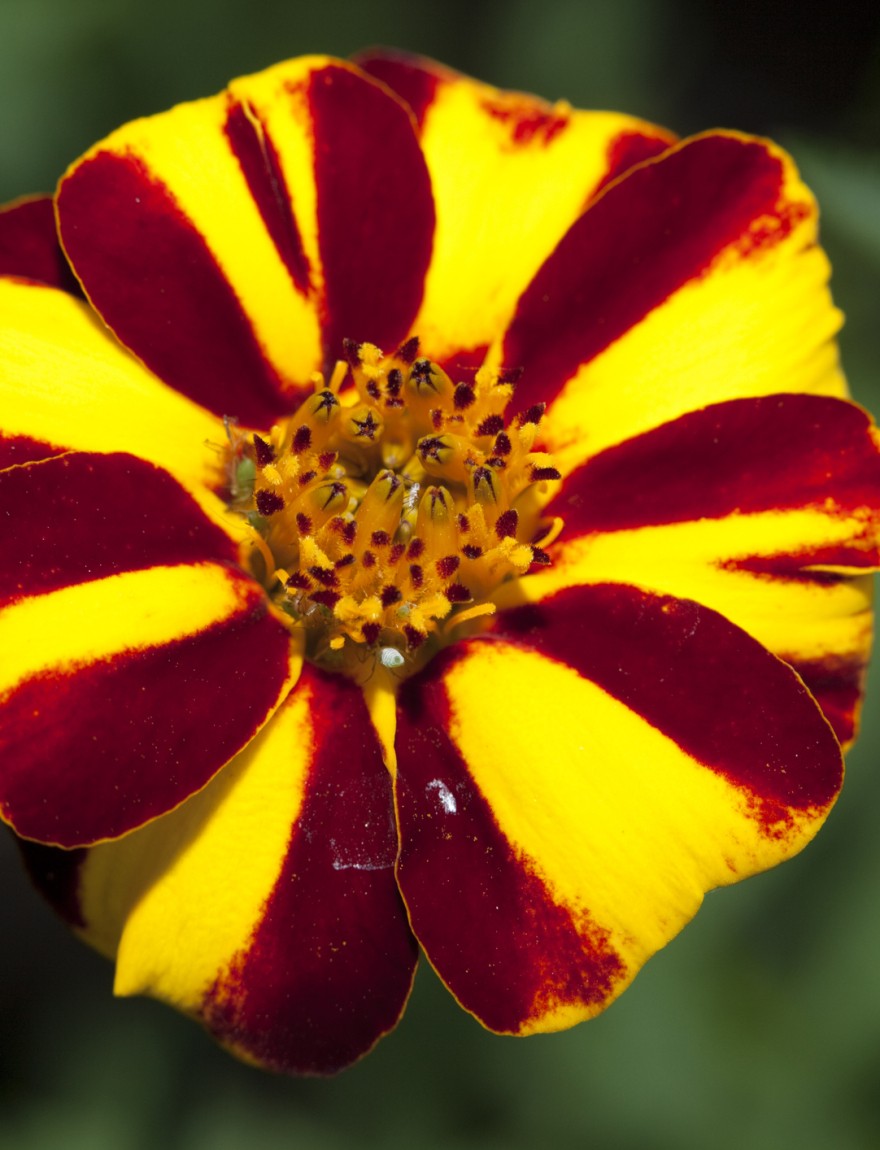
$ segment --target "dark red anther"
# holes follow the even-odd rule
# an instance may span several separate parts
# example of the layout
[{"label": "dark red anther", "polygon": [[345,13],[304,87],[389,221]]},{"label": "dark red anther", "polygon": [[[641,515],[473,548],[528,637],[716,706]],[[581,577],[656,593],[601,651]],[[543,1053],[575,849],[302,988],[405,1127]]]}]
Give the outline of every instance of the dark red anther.
[{"label": "dark red anther", "polygon": [[409,543],[407,550],[407,557],[412,560],[418,559],[423,553],[425,549],[424,541],[418,537],[413,537]]},{"label": "dark red anther", "polygon": [[462,513],[460,513],[457,518],[457,523],[459,532],[464,534],[470,532],[470,523],[466,515]]},{"label": "dark red anther", "polygon": [[361,562],[363,566],[368,569],[374,567],[377,561],[375,554],[367,549],[363,554]]},{"label": "dark red anther", "polygon": [[394,397],[399,396],[403,383],[403,374],[399,368],[393,368],[388,373],[386,385],[386,391],[389,396]]},{"label": "dark red anther", "polygon": [[496,435],[504,429],[504,421],[502,417],[496,413],[485,418],[478,426],[475,434],[478,436]]},{"label": "dark red anther", "polygon": [[379,386],[375,380],[369,380],[366,385],[366,392],[375,400],[379,400],[381,393]]},{"label": "dark red anther", "polygon": [[465,410],[475,403],[475,395],[473,385],[462,382],[456,385],[453,398],[454,406],[456,410]]},{"label": "dark red anther", "polygon": [[355,557],[351,552],[334,562],[334,568],[338,570],[348,566],[355,562]]},{"label": "dark red anther", "polygon": [[284,501],[281,495],[271,490],[261,490],[256,493],[256,503],[258,511],[261,515],[267,517],[281,510],[284,506]]},{"label": "dark red anther", "polygon": [[345,359],[352,368],[359,366],[362,362],[360,352],[361,345],[355,341],[344,337],[342,342],[343,346],[343,355]]},{"label": "dark red anther", "polygon": [[419,346],[419,338],[416,336],[412,336],[403,343],[396,351],[395,357],[408,365],[413,364],[418,354]]},{"label": "dark red anther", "polygon": [[498,373],[498,380],[499,384],[504,384],[515,385],[523,375],[524,371],[524,367],[520,366],[519,367],[503,369]]},{"label": "dark red anther", "polygon": [[414,563],[410,564],[409,571],[410,578],[413,588],[418,589],[422,587],[424,580],[423,568],[419,565]]},{"label": "dark red anther", "polygon": [[399,588],[389,584],[384,587],[381,592],[380,599],[383,607],[387,608],[402,600],[403,596]]},{"label": "dark red anther", "polygon": [[500,456],[505,456],[510,453],[512,445],[509,437],[506,432],[502,431],[497,436],[493,445],[493,454]]},{"label": "dark red anther", "polygon": [[298,532],[304,536],[311,533],[313,524],[311,518],[304,513],[300,512],[296,516],[296,521]]},{"label": "dark red anther", "polygon": [[546,403],[540,403],[531,406],[524,411],[518,414],[516,421],[518,426],[523,426],[529,423],[538,424],[542,418],[546,408]]},{"label": "dark red anther", "polygon": [[302,571],[297,571],[290,575],[287,580],[287,587],[302,590],[309,590],[312,586],[312,582]]},{"label": "dark red anther", "polygon": [[403,555],[406,549],[406,545],[402,543],[397,543],[392,546],[388,556],[388,564],[394,566],[400,559]]},{"label": "dark red anther", "polygon": [[373,622],[363,623],[362,630],[364,638],[367,644],[371,646],[375,644],[379,637],[381,630],[380,624]]},{"label": "dark red anther", "polygon": [[549,466],[543,467],[533,466],[530,473],[530,477],[533,482],[538,482],[546,480],[558,480],[562,478],[561,474],[555,467]]},{"label": "dark red anther", "polygon": [[293,454],[298,455],[308,449],[311,444],[312,436],[311,429],[306,425],[302,425],[297,429],[292,442],[292,450]]},{"label": "dark red anther", "polygon": [[450,579],[457,570],[460,565],[460,560],[458,556],[454,555],[448,555],[436,561],[435,566],[438,574],[443,580]]},{"label": "dark red anther", "polygon": [[310,597],[312,601],[322,605],[332,610],[341,597],[340,593],[330,590],[320,590],[312,593]]},{"label": "dark red anther", "polygon": [[462,552],[466,558],[473,560],[480,558],[483,554],[483,550],[480,546],[468,544],[462,548]]},{"label": "dark red anther", "polygon": [[503,539],[509,537],[515,538],[518,524],[518,514],[515,510],[511,509],[502,513],[496,521],[494,530],[499,539]]},{"label": "dark red anther", "polygon": [[551,558],[547,551],[535,546],[532,546],[532,562],[537,565],[542,566],[549,566],[551,563]]},{"label": "dark red anther", "polygon": [[407,645],[410,650],[416,650],[425,640],[426,636],[410,625],[407,625],[402,629],[407,641]]},{"label": "dark red anther", "polygon": [[324,568],[317,566],[313,566],[309,568],[309,574],[318,582],[326,587],[334,587],[338,586],[338,578],[332,568]]},{"label": "dark red anther", "polygon": [[275,457],[275,454],[272,446],[258,435],[254,433],[253,438],[253,442],[255,454],[255,460],[258,467],[262,469],[272,463]]},{"label": "dark red anther", "polygon": [[336,459],[337,455],[336,451],[328,451],[320,455],[318,461],[321,471],[327,471],[332,466]]},{"label": "dark red anther", "polygon": [[316,478],[318,473],[314,469],[310,469],[301,475],[298,480],[300,486],[306,486]]},{"label": "dark red anther", "polygon": [[457,582],[450,585],[444,589],[444,594],[451,603],[461,603],[471,601],[472,595],[468,588],[461,583]]},{"label": "dark red anther", "polygon": [[371,536],[371,544],[376,547],[381,547],[389,545],[390,541],[390,537],[389,533],[383,530],[375,530]]}]

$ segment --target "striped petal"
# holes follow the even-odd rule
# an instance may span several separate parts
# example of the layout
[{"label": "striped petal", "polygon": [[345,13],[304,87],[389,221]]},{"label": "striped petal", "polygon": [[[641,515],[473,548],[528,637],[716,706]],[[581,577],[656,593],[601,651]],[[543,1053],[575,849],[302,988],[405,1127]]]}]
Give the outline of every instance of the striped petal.
[{"label": "striped petal", "polygon": [[801,672],[844,742],[853,737],[872,635],[872,587],[866,573],[880,565],[880,459],[876,431],[867,415],[855,405],[825,396],[776,395],[719,404],[685,416],[598,454],[570,476],[548,511],[565,519],[565,530],[551,566],[525,581],[522,590],[535,601],[565,586],[614,580],[628,581],[708,605],[734,621]]},{"label": "striped petal", "polygon": [[224,479],[217,447],[226,441],[222,425],[216,418],[159,382],[100,327],[88,306],[65,292],[36,284],[0,279],[0,467],[42,458],[70,449],[89,451],[127,451],[164,466],[189,486],[220,486]]},{"label": "striped petal", "polygon": [[435,968],[465,1008],[493,1030],[521,1034],[565,1027],[599,1012],[628,984],[646,958],[667,942],[698,909],[704,892],[762,870],[797,852],[816,831],[840,787],[842,767],[838,745],[817,706],[793,671],[721,616],[695,603],[650,594],[630,586],[610,584],[564,591],[542,605],[504,613],[492,635],[456,644],[431,664],[425,676],[405,684],[401,697],[397,802],[401,851],[397,876],[415,932]]},{"label": "striped petal", "polygon": [[0,555],[0,647],[4,652],[0,689],[0,814],[24,837],[69,847],[118,836],[168,811],[197,790],[256,733],[280,701],[299,669],[285,627],[274,618],[262,590],[237,567],[238,549],[233,539],[166,473],[131,456],[72,454],[0,472],[0,508],[14,545]]},{"label": "striped petal", "polygon": [[0,208],[0,276],[17,277],[42,283],[80,295],[79,285],[65,258],[57,236],[52,198],[44,196],[22,199]]},{"label": "striped petal", "polygon": [[484,349],[509,322],[517,299],[547,256],[598,190],[632,165],[664,151],[674,139],[667,131],[619,113],[574,111],[566,103],[549,104],[531,95],[503,92],[423,58],[387,52],[370,52],[356,57],[359,64],[405,99],[418,119],[420,141],[430,170],[437,211],[436,241],[423,306],[413,328],[435,359],[454,359],[457,352]]},{"label": "striped petal", "polygon": [[94,306],[125,345],[164,381],[216,413],[234,416],[250,426],[267,426],[295,403],[313,372],[341,355],[344,336],[391,346],[404,337],[420,304],[434,221],[429,180],[409,116],[401,103],[349,65],[309,56],[233,82],[225,92],[125,126],[91,149],[67,174],[58,193],[59,228],[64,248]]},{"label": "striped petal", "polygon": [[59,911],[105,954],[117,956],[116,993],[149,993],[198,1017],[219,1040],[245,1059],[274,1069],[302,1073],[332,1073],[365,1054],[396,1022],[406,1004],[417,954],[392,872],[397,849],[389,780],[359,690],[345,680],[307,669],[295,690],[261,734],[207,788],[180,809],[120,841],[72,854],[28,845],[24,851],[34,876]]},{"label": "striped petal", "polygon": [[568,232],[521,297],[508,332],[494,350],[492,358],[525,369],[516,397],[523,410],[540,401],[551,405],[541,431],[566,471],[600,450],[692,410],[727,399],[789,391],[844,396],[846,391],[833,338],[841,323],[827,289],[828,261],[816,242],[816,208],[789,158],[767,142],[731,134],[713,134],[693,138],[632,172],[605,192]]}]

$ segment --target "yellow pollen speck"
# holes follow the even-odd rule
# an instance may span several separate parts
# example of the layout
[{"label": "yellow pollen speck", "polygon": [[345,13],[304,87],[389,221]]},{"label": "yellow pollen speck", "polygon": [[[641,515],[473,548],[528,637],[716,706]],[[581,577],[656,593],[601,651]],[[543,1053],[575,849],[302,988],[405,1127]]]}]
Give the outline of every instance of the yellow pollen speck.
[{"label": "yellow pollen speck", "polygon": [[513,384],[483,366],[468,380],[454,382],[437,364],[416,355],[417,343],[412,339],[390,356],[371,344],[345,344],[347,362],[338,362],[328,383],[319,373],[313,376],[314,391],[287,420],[256,436],[230,429],[231,507],[249,522],[251,567],[292,629],[303,631],[307,656],[319,664],[363,679],[370,662],[408,674],[465,626],[480,628],[496,609],[487,599],[500,583],[526,573],[535,558],[533,540],[555,538],[561,524],[541,517],[555,488],[552,461],[544,452],[533,452],[538,425],[505,420],[503,413],[513,393]]}]

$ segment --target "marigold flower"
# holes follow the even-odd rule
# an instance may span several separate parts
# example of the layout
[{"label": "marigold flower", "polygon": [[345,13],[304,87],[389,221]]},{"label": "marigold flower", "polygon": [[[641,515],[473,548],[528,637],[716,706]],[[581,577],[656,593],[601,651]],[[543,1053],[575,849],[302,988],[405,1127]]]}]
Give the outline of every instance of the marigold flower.
[{"label": "marigold flower", "polygon": [[83,938],[116,961],[116,991],[152,994],[193,1015],[239,1056],[275,1069],[325,1074],[356,1060],[396,1024],[409,994],[419,944],[459,1002],[488,1028],[513,1035],[565,1028],[602,1010],[696,911],[704,894],[799,852],[824,820],[842,784],[841,746],[853,737],[872,627],[869,572],[879,564],[880,460],[870,419],[847,399],[814,203],[789,158],[769,142],[726,131],[684,139],[625,115],[580,111],[493,89],[426,60],[372,52],[355,63],[303,57],[231,83],[225,93],[123,126],[69,168],[53,200],[22,200],[0,215],[0,503],[7,538],[0,557],[0,806],[40,887]]}]

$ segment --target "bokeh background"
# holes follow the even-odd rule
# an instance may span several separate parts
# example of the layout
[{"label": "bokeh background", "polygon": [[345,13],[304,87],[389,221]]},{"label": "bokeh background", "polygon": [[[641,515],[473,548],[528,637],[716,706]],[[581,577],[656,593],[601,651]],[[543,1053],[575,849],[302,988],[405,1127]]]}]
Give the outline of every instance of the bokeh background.
[{"label": "bokeh background", "polygon": [[[27,887],[8,841],[0,836],[0,1149],[210,1150],[377,1147],[474,1148],[589,1147],[601,1150],[870,1150],[880,1145],[880,841],[880,673],[865,709],[863,739],[850,758],[847,787],[823,834],[807,852],[782,869],[709,897],[698,919],[642,972],[633,988],[602,1017],[568,1034],[522,1041],[494,1038],[461,1012],[427,971],[421,972],[405,1022],[369,1059],[335,1080],[284,1080],[242,1066],[215,1048],[199,1030],[155,1002],[111,1000],[111,967],[73,941]],[[835,295],[849,317],[842,344],[856,398],[880,406],[880,6],[838,0],[810,18],[804,6],[777,0],[752,5],[691,0],[445,0],[152,0],[0,0],[0,199],[48,189],[76,153],[123,120],[220,89],[228,78],[305,51],[349,52],[377,42],[423,51],[491,81],[588,106],[623,109],[686,132],[721,125],[773,135],[792,150],[823,205],[823,237],[835,265]]]}]

